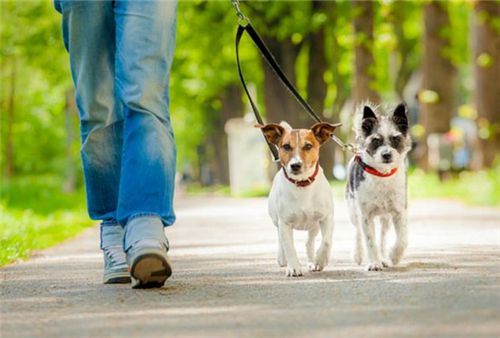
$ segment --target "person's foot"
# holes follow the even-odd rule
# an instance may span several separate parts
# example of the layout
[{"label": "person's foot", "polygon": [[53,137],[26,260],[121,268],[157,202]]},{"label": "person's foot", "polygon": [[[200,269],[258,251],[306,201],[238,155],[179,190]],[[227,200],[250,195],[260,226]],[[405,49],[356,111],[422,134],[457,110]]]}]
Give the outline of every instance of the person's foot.
[{"label": "person's foot", "polygon": [[104,260],[105,263],[103,277],[103,283],[107,284],[130,283],[131,281],[125,254],[123,250],[122,246],[113,246],[111,247],[103,248]]},{"label": "person's foot", "polygon": [[127,258],[130,269],[131,280],[132,288],[151,288],[163,286],[166,280],[171,276],[172,272],[171,264],[167,255],[167,248],[159,241],[146,239],[136,242],[127,252]]},{"label": "person's foot", "polygon": [[104,259],[104,263],[103,284],[129,283],[131,281],[126,259],[122,244],[123,243],[124,229],[119,225],[101,225],[101,248],[103,251]]},{"label": "person's foot", "polygon": [[129,271],[131,276],[132,288],[146,288],[161,287],[172,274],[172,269],[171,264],[167,255],[169,245],[165,235],[163,223],[159,217],[151,216],[142,216],[133,219],[128,222],[126,226],[125,243],[125,249]]}]

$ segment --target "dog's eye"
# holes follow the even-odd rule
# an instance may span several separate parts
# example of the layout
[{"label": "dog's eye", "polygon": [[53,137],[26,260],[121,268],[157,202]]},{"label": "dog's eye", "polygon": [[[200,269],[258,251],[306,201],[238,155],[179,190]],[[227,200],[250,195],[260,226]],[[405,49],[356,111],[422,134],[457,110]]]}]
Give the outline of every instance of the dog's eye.
[{"label": "dog's eye", "polygon": [[391,144],[395,147],[397,147],[401,141],[401,137],[399,136],[393,136],[390,138]]},{"label": "dog's eye", "polygon": [[371,140],[373,146],[377,147],[383,144],[383,143],[382,139],[378,138],[373,138],[372,141]]},{"label": "dog's eye", "polygon": [[291,151],[292,149],[293,148],[289,145],[291,144],[285,144],[281,147],[286,151]]},{"label": "dog's eye", "polygon": [[312,144],[307,144],[302,148],[307,151],[312,149],[313,148]]}]

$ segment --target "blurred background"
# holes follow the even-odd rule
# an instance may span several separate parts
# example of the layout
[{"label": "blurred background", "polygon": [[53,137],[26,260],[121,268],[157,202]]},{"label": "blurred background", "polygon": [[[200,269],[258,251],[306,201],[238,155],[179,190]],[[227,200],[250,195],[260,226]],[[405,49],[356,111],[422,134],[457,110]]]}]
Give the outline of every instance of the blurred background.
[{"label": "blurred background", "polygon": [[[239,5],[266,42],[287,75],[316,111],[322,114],[325,120],[344,123],[337,135],[344,140],[352,140],[351,125],[354,106],[367,99],[376,102],[406,102],[410,110],[414,148],[412,152],[409,188],[411,198],[451,198],[478,205],[500,205],[500,167],[498,156],[500,145],[500,76],[500,1],[381,1],[261,1],[243,2]],[[25,257],[33,250],[50,246],[93,224],[86,215],[79,149],[80,145],[78,114],[76,110],[68,57],[61,39],[61,18],[50,1],[0,1],[0,167],[1,171],[0,222],[0,265]],[[171,78],[171,113],[178,149],[178,197],[187,198],[192,194],[209,193],[239,196],[265,196],[275,168],[260,133],[252,128],[253,118],[237,76],[234,47],[237,18],[229,1],[179,1],[177,43]],[[307,128],[313,123],[275,77],[249,39],[244,38],[241,48],[242,68],[267,121],[288,121],[292,126]],[[341,198],[346,164],[350,157],[331,142],[322,149],[321,162],[336,194]]]}]

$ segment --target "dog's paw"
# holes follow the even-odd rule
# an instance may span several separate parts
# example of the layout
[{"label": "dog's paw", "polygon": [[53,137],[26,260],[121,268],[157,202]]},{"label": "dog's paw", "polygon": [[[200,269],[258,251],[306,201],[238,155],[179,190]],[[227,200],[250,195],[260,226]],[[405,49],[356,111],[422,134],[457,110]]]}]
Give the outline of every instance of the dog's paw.
[{"label": "dog's paw", "polygon": [[387,268],[390,267],[390,263],[388,261],[384,260],[383,259],[381,263],[383,268]]},{"label": "dog's paw", "polygon": [[315,263],[311,262],[308,263],[308,268],[310,272],[319,272],[323,270],[324,268],[324,266],[321,266]]},{"label": "dog's paw", "polygon": [[366,271],[382,271],[383,269],[383,263],[377,262],[375,263],[371,263],[365,266]]},{"label": "dog's paw", "polygon": [[303,275],[303,274],[301,270],[300,266],[295,266],[297,267],[291,266],[287,266],[286,271],[286,276],[289,277],[299,277]]},{"label": "dog's paw", "polygon": [[316,267],[316,271],[321,271],[328,265],[329,261],[329,250],[327,249],[320,248],[317,253],[315,258],[314,263]]}]

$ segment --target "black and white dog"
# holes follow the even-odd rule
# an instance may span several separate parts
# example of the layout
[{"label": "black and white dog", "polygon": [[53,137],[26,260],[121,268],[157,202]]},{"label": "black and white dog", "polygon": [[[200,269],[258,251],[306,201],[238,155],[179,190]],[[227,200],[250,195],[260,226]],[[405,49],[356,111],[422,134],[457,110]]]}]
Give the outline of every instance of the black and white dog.
[{"label": "black and white dog", "polygon": [[[361,106],[356,113],[355,127],[357,153],[350,162],[348,169],[348,180],[346,188],[346,198],[351,220],[356,229],[354,256],[355,262],[360,265],[365,260],[367,271],[378,271],[389,266],[389,258],[394,266],[399,262],[407,246],[407,205],[406,156],[411,148],[407,110],[405,104],[400,104],[393,108],[389,108],[367,104]],[[386,249],[386,235],[391,222],[395,228],[396,240],[388,257]],[[379,238],[380,244],[376,242],[375,227],[375,218],[380,222],[381,233]],[[365,249],[367,255],[362,255]]]}]

